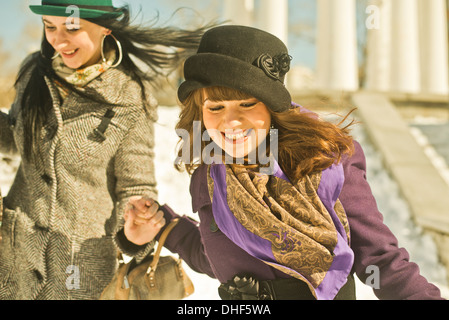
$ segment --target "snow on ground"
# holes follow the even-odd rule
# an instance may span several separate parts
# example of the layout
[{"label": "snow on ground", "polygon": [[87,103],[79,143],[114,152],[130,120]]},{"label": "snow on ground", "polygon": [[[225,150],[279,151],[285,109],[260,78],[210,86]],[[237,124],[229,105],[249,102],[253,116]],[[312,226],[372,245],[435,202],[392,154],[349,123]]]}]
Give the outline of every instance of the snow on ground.
[{"label": "snow on ground", "polygon": [[[422,234],[422,230],[413,223],[410,212],[405,201],[401,198],[398,187],[388,174],[383,166],[381,157],[371,143],[362,127],[356,126],[353,132],[354,137],[362,144],[366,155],[368,168],[367,177],[377,201],[380,211],[384,214],[385,222],[397,237],[401,247],[405,247],[409,252],[412,260],[420,266],[422,274],[431,282],[438,286],[442,290],[444,297],[449,298],[449,290],[447,284],[445,269],[439,262],[437,258],[437,249],[431,237]],[[174,127],[178,119],[179,109],[175,107],[159,107],[159,119],[155,126],[155,134],[156,138],[155,147],[155,164],[159,193],[159,202],[169,204],[178,214],[185,214],[197,220],[197,215],[192,212],[191,201],[189,191],[189,177],[187,173],[180,173],[176,171],[173,165],[175,158],[175,147],[178,140]],[[184,264],[187,272],[195,284],[195,293],[188,299],[195,300],[219,300],[217,289],[219,285],[218,281],[197,273]],[[19,159],[7,157],[0,154],[0,187],[3,195],[7,194],[13,179],[19,163]],[[358,300],[376,300],[371,288],[360,281],[356,281]],[[169,250],[164,250],[163,254],[170,254]]]},{"label": "snow on ground", "polygon": [[[20,162],[20,158],[15,156],[8,155],[4,155],[0,152],[0,189],[2,196],[5,196],[9,190],[10,187],[14,178]],[[0,108],[0,112],[8,113],[8,109]]]},{"label": "snow on ground", "polygon": [[449,299],[449,289],[445,267],[441,263],[438,258],[438,253],[436,245],[434,241],[430,235],[423,233],[422,229],[414,223],[411,212],[406,201],[402,197],[397,183],[393,180],[384,166],[382,156],[375,148],[366,133],[363,127],[357,126],[352,132],[355,139],[361,143],[365,153],[367,165],[367,179],[370,184],[373,194],[376,199],[378,207],[384,218],[384,222],[398,239],[399,246],[404,248],[410,253],[410,261],[417,263],[420,267],[421,273],[428,281],[439,287],[444,297]]},{"label": "snow on ground", "polygon": [[429,117],[417,116],[411,121],[410,130],[411,134],[415,137],[417,143],[421,146],[425,153],[440,173],[444,180],[449,184],[449,168],[448,164],[449,160],[449,145],[447,139],[449,132],[449,122],[435,117]]}]

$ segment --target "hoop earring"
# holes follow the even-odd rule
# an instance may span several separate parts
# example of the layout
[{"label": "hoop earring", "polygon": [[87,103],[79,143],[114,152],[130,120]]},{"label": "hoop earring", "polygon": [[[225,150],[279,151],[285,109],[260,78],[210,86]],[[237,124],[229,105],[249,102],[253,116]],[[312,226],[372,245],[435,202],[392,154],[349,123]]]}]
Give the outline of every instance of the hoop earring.
[{"label": "hoop earring", "polygon": [[[111,34],[108,34],[115,40],[119,53],[119,58],[116,63],[110,66],[112,68],[117,67],[121,62],[123,58],[123,52],[121,44],[117,39],[116,37]],[[108,35],[104,35],[101,45],[101,54],[103,62],[105,62],[107,61],[105,57],[104,50],[104,44],[105,40]]]}]

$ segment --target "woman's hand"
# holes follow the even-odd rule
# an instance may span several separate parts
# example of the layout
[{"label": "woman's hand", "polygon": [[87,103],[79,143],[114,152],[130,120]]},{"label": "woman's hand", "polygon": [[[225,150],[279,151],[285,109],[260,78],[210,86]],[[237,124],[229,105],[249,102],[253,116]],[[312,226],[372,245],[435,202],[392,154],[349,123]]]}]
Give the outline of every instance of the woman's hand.
[{"label": "woman's hand", "polygon": [[159,208],[158,204],[154,200],[139,196],[135,196],[130,198],[125,210],[124,220],[125,218],[124,232],[127,239],[137,245],[143,245],[152,241],[156,236],[165,224],[164,214]]}]

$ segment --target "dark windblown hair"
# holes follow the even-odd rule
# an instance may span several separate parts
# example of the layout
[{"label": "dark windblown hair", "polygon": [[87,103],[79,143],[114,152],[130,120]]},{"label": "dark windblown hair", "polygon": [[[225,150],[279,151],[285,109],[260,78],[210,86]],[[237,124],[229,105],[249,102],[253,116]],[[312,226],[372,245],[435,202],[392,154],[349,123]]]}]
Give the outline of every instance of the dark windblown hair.
[{"label": "dark windblown hair", "polygon": [[[123,48],[123,58],[120,66],[126,70],[132,79],[138,83],[142,90],[142,98],[145,99],[145,83],[157,84],[157,80],[168,75],[180,65],[187,57],[195,52],[203,34],[206,30],[213,26],[213,23],[204,26],[194,30],[188,30],[172,27],[157,27],[153,24],[149,26],[132,25],[130,11],[128,6],[117,9],[123,12],[122,17],[110,19],[85,19],[91,22],[110,29]],[[55,52],[52,46],[47,42],[44,29],[40,52],[34,53],[21,68],[16,81],[16,85],[30,72],[30,77],[21,98],[22,113],[24,124],[24,142],[25,158],[30,161],[38,154],[37,143],[42,127],[46,125],[48,114],[52,107],[50,93],[45,81],[44,77],[54,80],[83,97],[85,97],[97,102],[108,103],[101,98],[80,90],[57,75],[52,67],[52,58]],[[149,70],[142,70],[133,58],[137,59],[149,67]],[[107,41],[113,41],[108,36]],[[116,45],[109,43],[112,47]]]}]

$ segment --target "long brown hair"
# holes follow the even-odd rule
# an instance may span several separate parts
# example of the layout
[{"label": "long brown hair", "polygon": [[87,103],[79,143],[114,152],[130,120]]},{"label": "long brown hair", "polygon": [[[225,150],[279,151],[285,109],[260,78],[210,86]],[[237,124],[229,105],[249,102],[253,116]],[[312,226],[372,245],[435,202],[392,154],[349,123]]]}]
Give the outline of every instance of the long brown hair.
[{"label": "long brown hair", "polygon": [[[352,122],[342,128],[342,124],[347,120],[349,113],[339,123],[335,124],[321,119],[314,113],[303,109],[298,106],[284,112],[278,113],[270,110],[273,127],[278,130],[278,162],[285,174],[291,179],[298,179],[313,172],[320,171],[330,167],[335,163],[339,163],[345,155],[351,156],[353,152],[353,140],[349,133],[349,128]],[[179,162],[175,164],[176,169],[180,171],[186,170],[190,175],[202,162],[201,157],[195,159],[193,149],[193,123],[201,120],[201,135],[205,130],[202,118],[202,108],[205,96],[214,101],[241,100],[252,98],[251,96],[241,91],[225,87],[209,87],[203,89],[199,89],[191,93],[189,97],[184,101],[176,129],[182,129],[189,132],[190,138],[187,142],[181,138],[178,144],[178,155],[181,160],[184,144],[189,142],[190,154],[189,163]],[[201,141],[201,153],[209,142]]]}]

